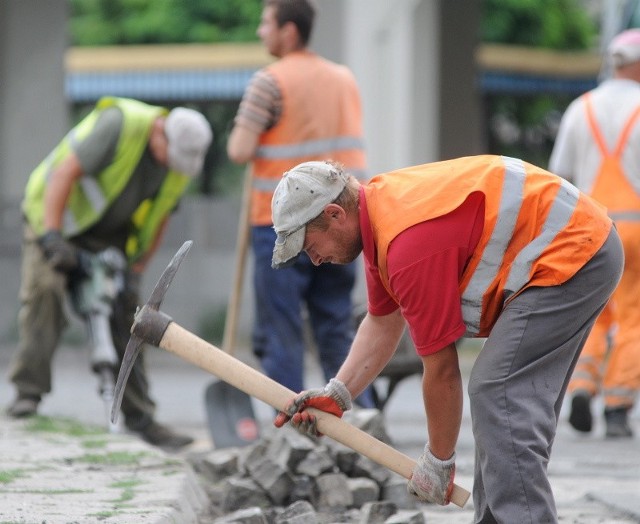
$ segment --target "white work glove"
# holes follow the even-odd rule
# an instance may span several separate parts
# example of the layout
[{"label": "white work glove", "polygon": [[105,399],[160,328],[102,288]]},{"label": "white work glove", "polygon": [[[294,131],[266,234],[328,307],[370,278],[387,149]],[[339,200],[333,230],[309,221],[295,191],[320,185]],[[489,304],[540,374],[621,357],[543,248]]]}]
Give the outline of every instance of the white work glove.
[{"label": "white work glove", "polygon": [[282,427],[288,420],[301,433],[313,436],[321,436],[317,429],[317,421],[314,415],[306,411],[306,407],[312,407],[339,417],[346,411],[352,408],[351,396],[345,384],[333,377],[324,388],[307,390],[302,392],[292,399],[283,411],[279,412],[274,421],[275,427]]},{"label": "white work glove", "polygon": [[422,454],[418,460],[413,472],[412,476],[407,485],[409,493],[424,501],[441,505],[445,505],[449,503],[454,484],[456,452],[447,460],[441,460],[433,455],[427,443]]}]

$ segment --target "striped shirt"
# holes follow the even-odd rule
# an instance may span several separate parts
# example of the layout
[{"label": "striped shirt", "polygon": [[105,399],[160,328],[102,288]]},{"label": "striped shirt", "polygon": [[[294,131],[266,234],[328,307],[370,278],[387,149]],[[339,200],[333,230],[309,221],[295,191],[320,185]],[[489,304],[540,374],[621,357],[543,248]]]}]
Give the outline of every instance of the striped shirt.
[{"label": "striped shirt", "polygon": [[279,120],[282,110],[282,98],[280,90],[274,77],[263,68],[254,74],[244,94],[234,121],[235,124],[250,129],[258,134],[261,134],[274,126]]}]

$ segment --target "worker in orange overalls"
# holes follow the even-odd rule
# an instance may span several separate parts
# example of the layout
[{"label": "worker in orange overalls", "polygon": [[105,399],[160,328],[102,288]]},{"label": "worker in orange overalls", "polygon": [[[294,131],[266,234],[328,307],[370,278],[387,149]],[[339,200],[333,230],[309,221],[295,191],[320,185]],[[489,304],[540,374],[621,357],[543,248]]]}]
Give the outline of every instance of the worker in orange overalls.
[{"label": "worker in orange overalls", "polygon": [[346,264],[363,254],[367,286],[368,312],[359,327],[345,362],[325,387],[298,393],[275,419],[276,427],[289,421],[301,431],[318,434],[311,406],[338,416],[351,407],[351,401],[373,381],[393,355],[406,324],[423,365],[422,394],[429,440],[413,471],[407,488],[421,500],[443,505],[449,502],[454,485],[456,446],[462,418],[463,388],[455,341],[464,336],[487,337],[471,372],[468,389],[476,454],[473,491],[475,522],[559,522],[547,471],[563,397],[584,342],[622,274],[623,254],[620,240],[604,207],[558,176],[514,158],[485,155],[416,166],[379,175],[363,186],[338,165],[325,162],[304,162],[286,173],[277,186],[272,203],[272,215],[277,238],[273,253],[274,268],[288,263],[304,250],[314,264]]},{"label": "worker in orange overalls", "polygon": [[606,436],[611,438],[632,437],[629,415],[640,387],[640,28],[622,32],[613,39],[608,49],[608,56],[613,66],[613,77],[574,101],[563,116],[549,166],[551,171],[570,180],[580,189],[604,204],[615,223],[623,243],[625,255],[624,273],[608,307],[598,320],[584,348],[569,387],[572,399],[569,421],[577,431],[588,432],[592,429],[591,399],[600,392],[604,396]]}]

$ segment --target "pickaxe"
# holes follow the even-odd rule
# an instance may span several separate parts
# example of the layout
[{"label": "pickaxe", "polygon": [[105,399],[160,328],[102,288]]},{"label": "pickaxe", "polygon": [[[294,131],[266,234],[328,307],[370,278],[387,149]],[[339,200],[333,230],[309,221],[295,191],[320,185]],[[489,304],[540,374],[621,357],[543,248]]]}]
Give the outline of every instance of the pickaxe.
[{"label": "pickaxe", "polygon": [[[117,380],[111,414],[112,422],[117,421],[126,382],[144,342],[171,352],[185,360],[211,373],[224,381],[280,411],[284,409],[295,393],[251,367],[179,326],[170,317],[158,309],[182,261],[191,247],[193,241],[187,241],[179,249],[159,279],[147,303],[137,310],[131,331],[132,335],[127,345]],[[352,449],[407,479],[411,477],[416,462],[407,456],[338,417],[322,411],[313,409],[319,432]],[[451,501],[460,507],[464,506],[470,495],[464,488],[454,485]]]}]

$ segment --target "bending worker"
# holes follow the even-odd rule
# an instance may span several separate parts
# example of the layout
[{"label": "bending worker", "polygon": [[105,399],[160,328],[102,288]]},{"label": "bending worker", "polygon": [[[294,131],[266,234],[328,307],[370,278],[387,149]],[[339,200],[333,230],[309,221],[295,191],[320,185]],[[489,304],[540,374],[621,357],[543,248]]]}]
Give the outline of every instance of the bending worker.
[{"label": "bending worker", "polygon": [[549,164],[551,170],[567,179],[607,207],[609,215],[615,222],[625,250],[625,267],[622,278],[607,308],[599,318],[584,348],[569,386],[572,399],[569,421],[576,430],[587,433],[592,430],[591,400],[598,394],[603,394],[606,437],[632,437],[632,431],[628,416],[634,406],[640,385],[640,29],[632,29],[622,33],[613,39],[608,49],[608,57],[613,66],[613,78],[606,80],[596,88],[573,101],[563,116]]},{"label": "bending worker", "polygon": [[427,421],[428,441],[408,483],[409,490],[424,501],[447,505],[453,486],[456,456],[455,449],[462,419],[463,390],[455,342],[462,336],[487,337],[471,372],[468,390],[476,450],[474,489],[475,522],[557,522],[555,502],[546,472],[565,390],[586,336],[619,280],[624,260],[620,240],[603,207],[561,178],[518,159],[495,156],[476,156],[411,167],[379,175],[363,186],[339,166],[324,162],[303,163],[286,173],[275,192],[272,207],[277,240],[272,257],[275,268],[305,251],[315,264],[350,262],[363,252],[368,290],[368,313],[360,325],[348,356],[335,377],[323,388],[299,393],[275,420],[276,427],[290,420],[298,429],[317,435],[316,420],[305,408],[312,406],[339,416],[351,406],[351,400],[376,378],[393,354],[407,322],[423,367],[422,391]]},{"label": "bending worker", "polygon": [[[352,319],[352,295],[356,277],[355,265],[315,267],[306,256],[301,257],[288,269],[278,272],[271,269],[271,256],[276,236],[272,226],[271,203],[273,192],[283,173],[302,161],[334,158],[346,165],[356,175],[363,176],[365,167],[360,96],[354,77],[348,69],[318,56],[307,48],[316,14],[312,0],[266,0],[257,33],[270,54],[279,59],[255,74],[243,96],[227,146],[229,158],[238,164],[251,161],[252,187],[250,220],[252,246],[254,257],[254,285],[256,316],[253,338],[253,350],[267,375],[281,384],[297,392],[303,390],[305,349],[303,307],[306,307],[322,370],[327,380],[335,374],[346,356],[354,334]],[[372,391],[368,390],[358,401],[366,407],[373,407]]]},{"label": "bending worker", "polygon": [[[7,411],[13,418],[35,415],[43,395],[51,391],[51,362],[66,322],[64,303],[71,273],[78,267],[78,248],[97,253],[109,247],[118,248],[128,260],[124,289],[116,299],[111,320],[111,334],[121,362],[129,336],[139,298],[140,281],[145,267],[159,245],[169,217],[192,179],[201,172],[204,158],[212,139],[212,130],[203,115],[188,108],[167,109],[124,98],[102,98],[89,115],[78,124],[30,175],[23,203],[24,224],[22,278],[20,293],[21,307],[19,315],[19,349],[12,362],[10,377],[17,390],[17,398]],[[150,396],[143,360],[139,358],[126,385],[122,407],[126,427],[153,445],[171,448],[179,448],[192,442],[192,438],[177,433],[154,420],[155,405]]]}]

